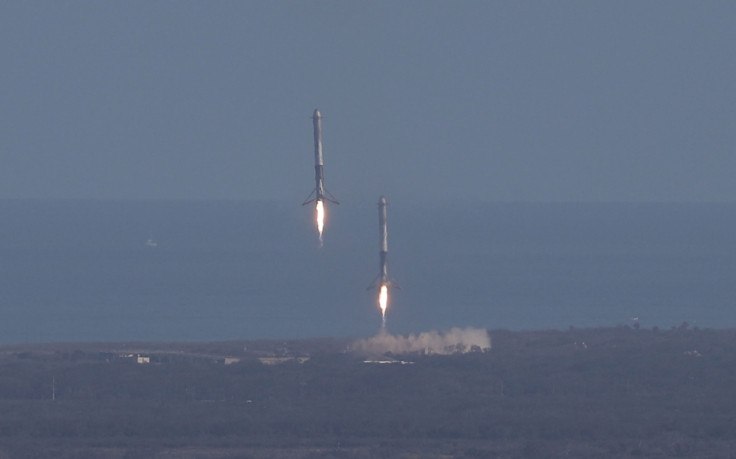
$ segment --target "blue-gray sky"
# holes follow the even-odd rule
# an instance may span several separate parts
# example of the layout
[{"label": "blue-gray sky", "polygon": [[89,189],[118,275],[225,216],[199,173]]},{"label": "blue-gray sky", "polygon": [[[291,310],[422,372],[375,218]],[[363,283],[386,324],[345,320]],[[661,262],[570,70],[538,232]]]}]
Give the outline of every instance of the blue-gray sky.
[{"label": "blue-gray sky", "polygon": [[313,186],[311,111],[319,107],[323,115],[326,187],[344,202],[374,200],[382,193],[399,200],[568,201],[736,201],[736,1],[511,2],[469,1],[336,2],[72,1],[8,1],[0,5],[0,198],[270,199],[301,204]]}]

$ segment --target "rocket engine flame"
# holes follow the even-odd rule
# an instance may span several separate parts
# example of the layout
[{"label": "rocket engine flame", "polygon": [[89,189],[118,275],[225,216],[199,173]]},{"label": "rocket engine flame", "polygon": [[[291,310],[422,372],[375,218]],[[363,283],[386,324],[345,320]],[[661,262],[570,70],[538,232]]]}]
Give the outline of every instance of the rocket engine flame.
[{"label": "rocket engine flame", "polygon": [[319,235],[320,243],[322,243],[322,238],[324,226],[324,220],[325,214],[323,200],[317,200],[315,208],[316,210],[316,219],[317,227]]},{"label": "rocket engine flame", "polygon": [[388,304],[388,289],[387,285],[383,284],[380,286],[379,299],[379,306],[381,310],[382,314],[382,323],[385,327],[386,319],[386,312]]}]

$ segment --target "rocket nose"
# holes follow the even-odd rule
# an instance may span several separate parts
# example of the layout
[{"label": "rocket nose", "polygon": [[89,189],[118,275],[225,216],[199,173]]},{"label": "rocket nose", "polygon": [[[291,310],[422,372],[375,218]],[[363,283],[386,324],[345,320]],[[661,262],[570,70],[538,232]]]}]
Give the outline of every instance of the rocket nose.
[{"label": "rocket nose", "polygon": [[319,110],[317,109],[315,109],[313,113],[313,118],[321,118],[321,114]]},{"label": "rocket nose", "polygon": [[387,200],[385,196],[381,196],[379,200],[379,205],[385,205],[387,204]]}]

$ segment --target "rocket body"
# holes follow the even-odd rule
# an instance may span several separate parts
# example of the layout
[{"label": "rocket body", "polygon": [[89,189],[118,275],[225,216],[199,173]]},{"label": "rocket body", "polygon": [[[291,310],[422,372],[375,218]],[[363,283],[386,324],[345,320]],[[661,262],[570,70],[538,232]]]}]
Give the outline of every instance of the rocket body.
[{"label": "rocket body", "polygon": [[324,163],[322,143],[322,117],[319,110],[315,109],[312,116],[313,124],[314,148],[315,172],[315,188],[307,199],[303,205],[316,201],[328,201],[335,204],[339,204],[330,193],[326,189],[324,183]]},{"label": "rocket body", "polygon": [[389,283],[387,264],[388,245],[387,222],[387,201],[385,196],[381,196],[378,203],[379,213],[379,270],[380,284],[383,285]]},{"label": "rocket body", "polygon": [[379,274],[368,289],[385,286],[391,288],[399,288],[395,281],[389,277],[388,270],[388,242],[387,219],[387,200],[385,196],[381,196],[378,203],[379,231]]},{"label": "rocket body", "polygon": [[315,177],[316,185],[315,189],[316,193],[316,200],[321,200],[324,196],[324,162],[322,148],[322,140],[321,136],[322,122],[321,113],[316,108],[312,116],[313,121],[314,141],[315,173]]},{"label": "rocket body", "polygon": [[322,119],[321,114],[319,110],[315,109],[313,113],[313,126],[314,144],[315,166],[323,166],[322,140],[321,135],[322,123]]}]

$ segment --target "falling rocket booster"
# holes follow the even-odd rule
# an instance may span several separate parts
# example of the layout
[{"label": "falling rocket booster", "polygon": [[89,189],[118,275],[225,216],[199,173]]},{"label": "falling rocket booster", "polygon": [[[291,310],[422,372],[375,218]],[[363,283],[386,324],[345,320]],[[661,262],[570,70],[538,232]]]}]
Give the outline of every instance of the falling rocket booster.
[{"label": "falling rocket booster", "polygon": [[368,288],[369,289],[386,286],[388,288],[401,288],[396,284],[395,280],[389,278],[387,264],[388,245],[387,222],[387,200],[385,196],[381,196],[378,203],[379,229],[379,273],[375,280]]},{"label": "falling rocket booster", "polygon": [[322,117],[319,110],[315,108],[312,118],[313,122],[314,140],[315,174],[315,179],[316,185],[314,189],[303,203],[302,206],[312,202],[328,201],[338,205],[339,203],[329,191],[324,187],[324,163],[322,149],[322,139],[321,135],[322,125]]}]

